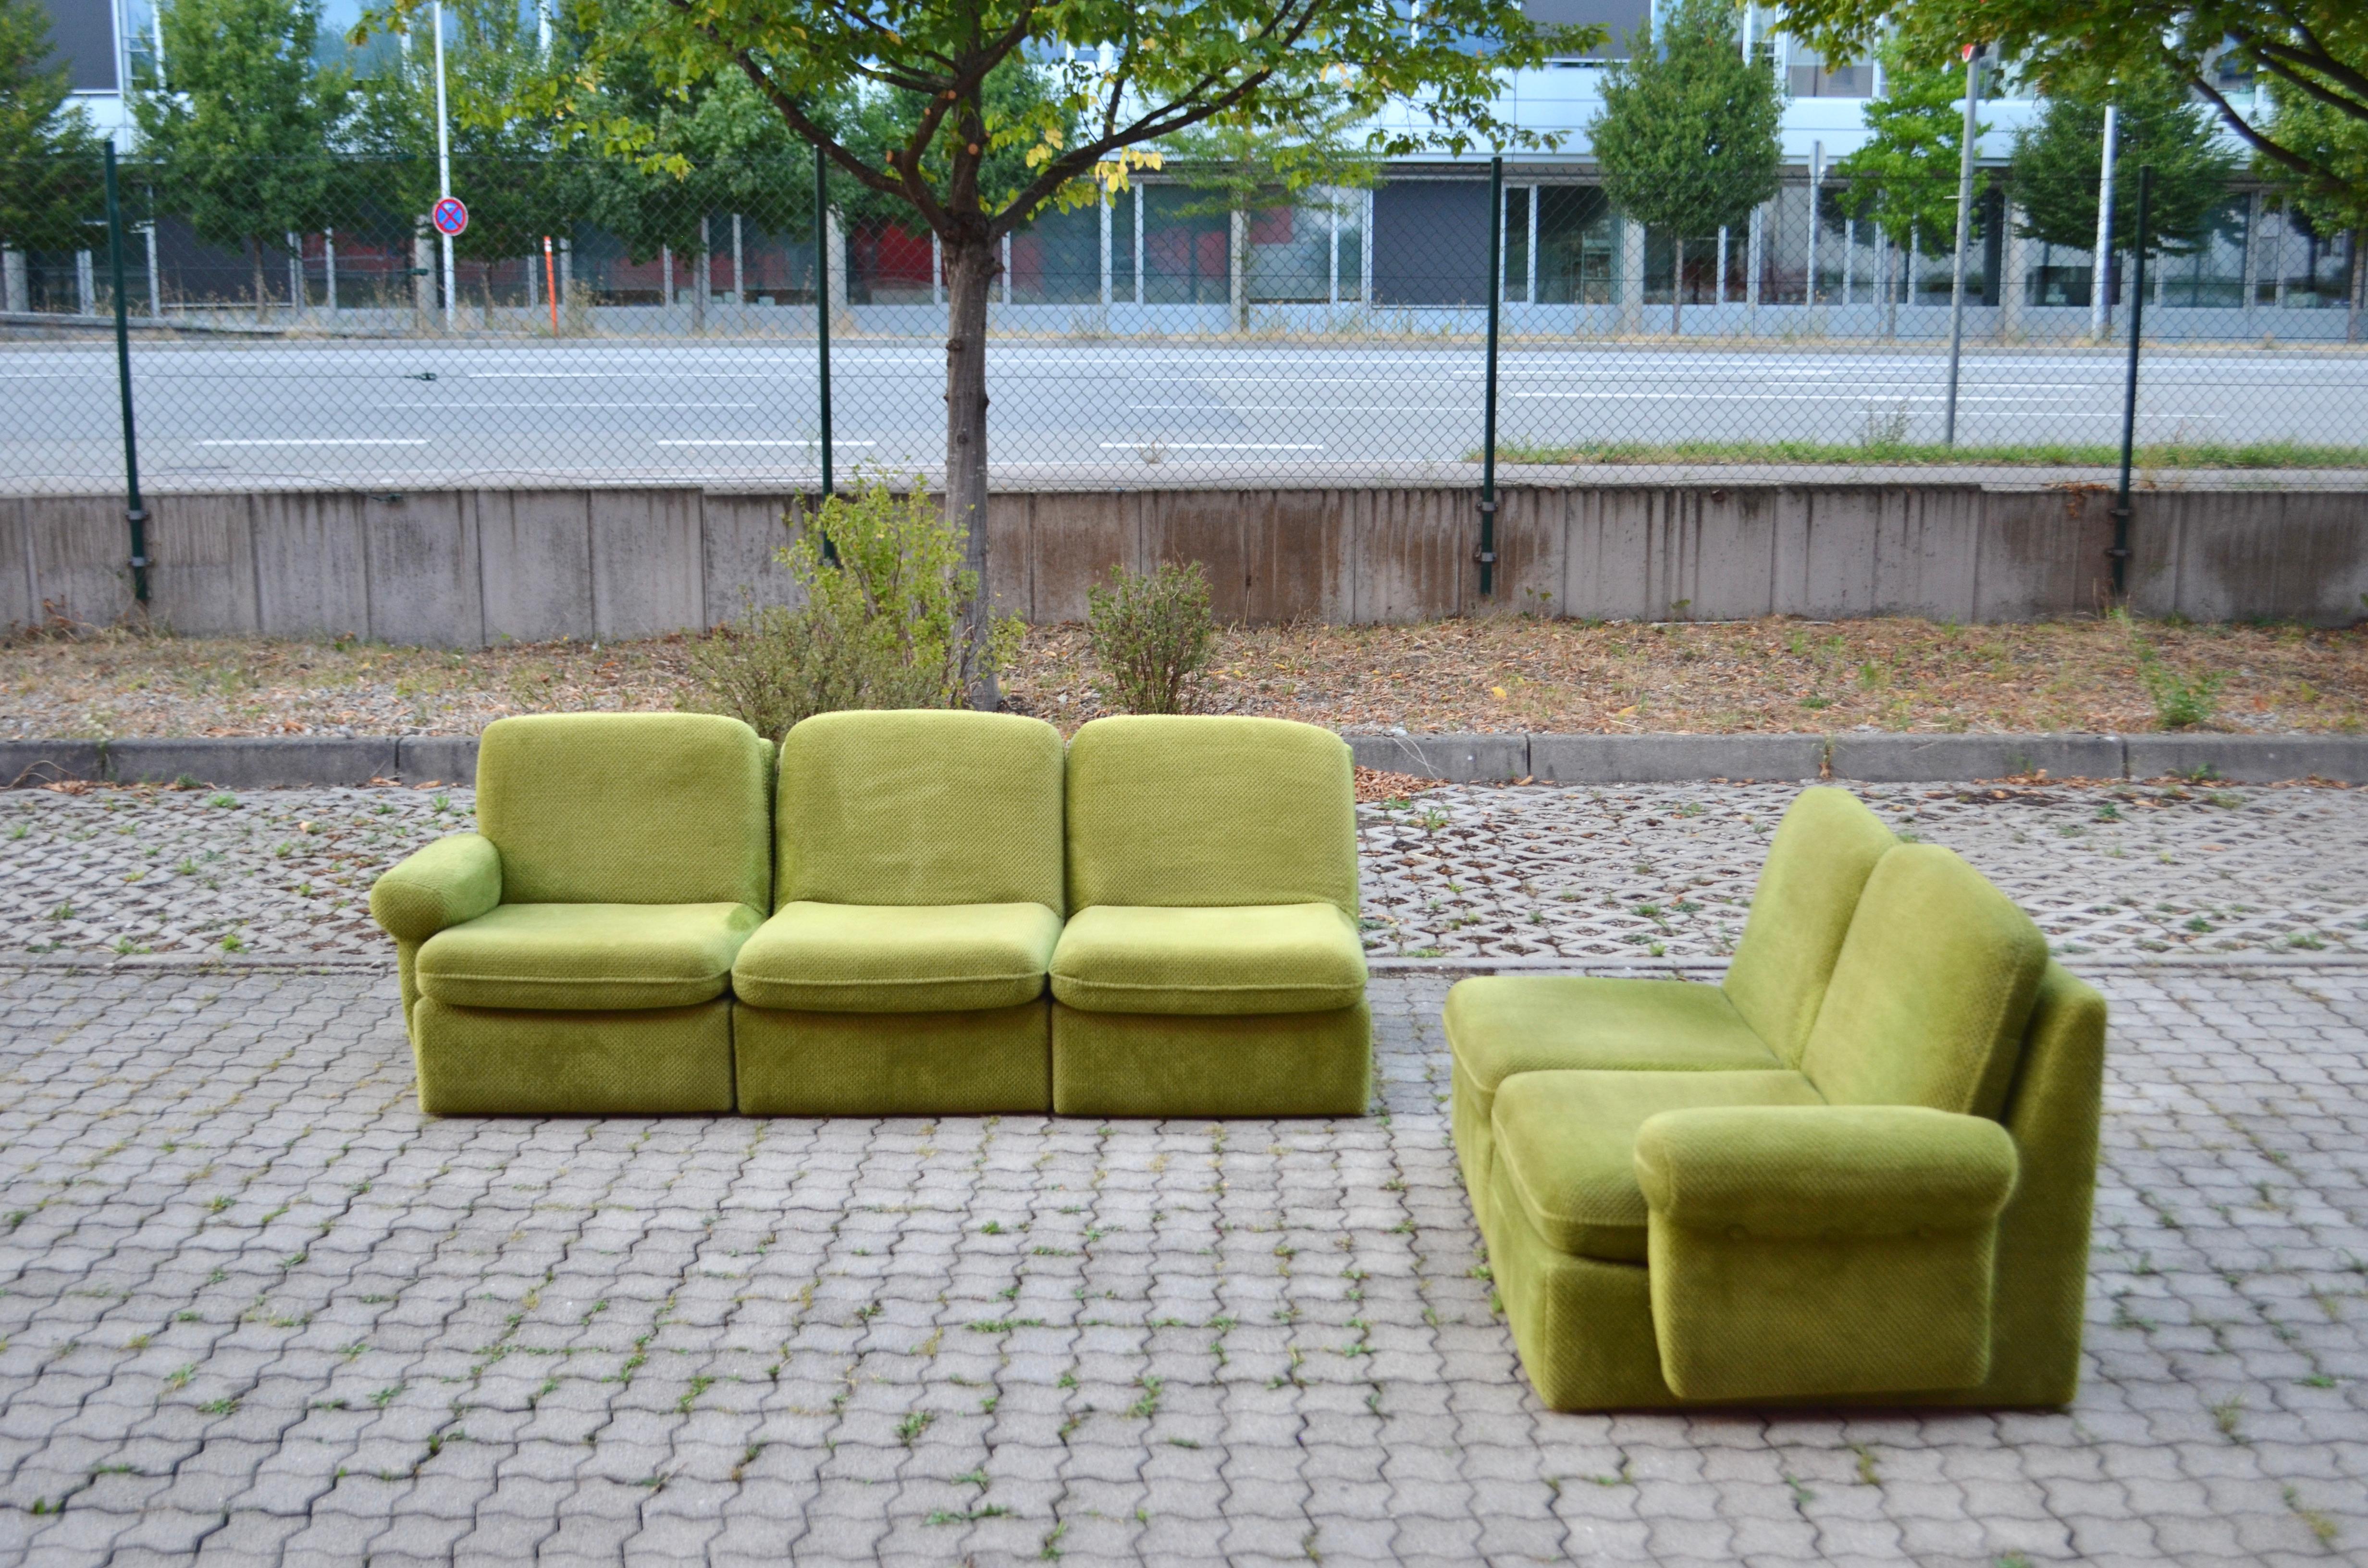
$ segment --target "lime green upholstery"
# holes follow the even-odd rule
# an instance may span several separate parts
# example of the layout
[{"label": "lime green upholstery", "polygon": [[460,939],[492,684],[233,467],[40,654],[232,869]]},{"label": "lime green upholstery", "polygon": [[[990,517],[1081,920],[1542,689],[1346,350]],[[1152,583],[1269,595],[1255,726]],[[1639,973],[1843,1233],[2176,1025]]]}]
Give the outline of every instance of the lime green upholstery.
[{"label": "lime green upholstery", "polygon": [[505,1010],[450,1006],[423,996],[413,1015],[419,1107],[425,1112],[451,1115],[635,1115],[723,1113],[734,1108],[731,1003],[722,998],[691,1006],[605,1011]]},{"label": "lime green upholstery", "polygon": [[744,903],[763,911],[771,907],[771,747],[748,726],[726,717],[684,713],[581,713],[507,718],[487,726],[480,740],[476,804],[479,831],[500,850],[505,903]]},{"label": "lime green upholstery", "polygon": [[1353,767],[1349,748],[1335,733],[1314,726],[1265,718],[1128,716],[1095,720],[1077,730],[1068,752],[1067,882],[1072,912],[1100,905],[1280,905],[1330,902],[1354,919],[1358,904]]},{"label": "lime green upholstery", "polygon": [[1328,731],[1284,721],[1231,717],[1119,717],[1087,722],[1071,740],[1066,764],[1066,877],[1070,917],[1051,961],[1054,1108],[1064,1114],[1106,1116],[1357,1115],[1364,1109],[1370,1085],[1370,1016],[1363,1004],[1366,970],[1356,924],[1358,881],[1353,768],[1348,745]]},{"label": "lime green upholstery", "polygon": [[1331,903],[1279,905],[1178,908],[1103,905],[1083,909],[1064,927],[1051,963],[1051,988],[1057,1000],[1081,1010],[1119,1013],[1208,1015],[1322,1012],[1354,1006],[1362,999],[1367,973],[1360,938],[1351,918]]},{"label": "lime green upholstery", "polygon": [[1045,1111],[1051,1104],[1046,974],[1064,927],[1064,752],[1058,732],[1037,719],[959,710],[868,710],[822,714],[794,725],[781,747],[775,819],[775,913],[741,950],[732,976],[740,1107],[748,1114],[923,1115]]},{"label": "lime green upholstery", "polygon": [[2044,939],[2032,920],[1951,851],[1935,846],[1911,845],[1889,851],[1870,875],[1800,1062],[1803,1070],[1835,1104],[1908,1105],[1994,1117],[2001,1108],[2047,954]]},{"label": "lime green upholstery", "polygon": [[[1765,1018],[1794,1016],[1774,965],[1727,987],[1513,978],[1463,982],[1448,1001],[1457,1147],[1525,1371],[1554,1409],[1608,1409],[1705,1402],[2049,1404],[2076,1390],[2105,1031],[2102,1000],[2047,958],[2036,926],[1961,860],[1937,846],[1893,844],[1849,878],[1850,919],[1811,949],[1817,1001],[1791,1069]],[[1824,801],[1789,815],[1770,856],[1796,871],[1816,858],[1867,860],[1863,812]],[[1759,918],[1772,894],[1762,885],[1746,946],[1779,929]]]},{"label": "lime green upholstery", "polygon": [[736,720],[689,714],[566,714],[499,720],[481,736],[477,781],[478,833],[437,841],[388,871],[372,890],[372,912],[395,939],[423,1109],[510,1114],[710,1111],[731,1108],[733,1095],[729,971],[738,949],[771,907],[771,747]]},{"label": "lime green upholstery", "polygon": [[1798,1066],[1862,889],[1877,862],[1899,841],[1857,798],[1840,788],[1818,787],[1804,790],[1788,809],[1772,840],[1738,948],[1721,986],[1740,1017],[1787,1066]]},{"label": "lime green upholstery", "polygon": [[1053,1108],[1059,1115],[1098,1118],[1353,1117],[1364,1114],[1371,1099],[1371,1013],[1364,1003],[1334,1011],[1251,1015],[1163,1015],[1082,1011],[1055,1001],[1052,1009]]},{"label": "lime green upholstery", "polygon": [[[1783,1065],[1718,986],[1677,981],[1543,976],[1465,979],[1450,989],[1443,1022],[1452,1048],[1453,1138],[1476,1213],[1485,1209],[1492,1186],[1490,1166],[1494,1146],[1490,1120],[1498,1086],[1517,1074],[1554,1070],[1634,1071],[1778,1072]],[[1642,1256],[1641,1208],[1634,1256]]]},{"label": "lime green upholstery", "polygon": [[760,912],[745,904],[507,903],[431,937],[420,949],[416,962],[416,983],[423,994],[453,1006],[591,1010],[685,1006],[723,995],[737,951],[762,922]]},{"label": "lime green upholstery", "polygon": [[1737,1072],[1547,1072],[1522,1074],[1507,1080],[1493,1111],[1507,1179],[1530,1221],[1549,1244],[1563,1251],[1600,1259],[1641,1263],[1646,1258],[1648,1206],[1634,1166],[1637,1133],[1645,1122],[1665,1113],[1704,1107],[1800,1107],[1824,1104],[1813,1086],[1797,1073],[1773,1070]]},{"label": "lime green upholstery", "polygon": [[1738,1399],[1810,1392],[1834,1396],[1975,1387],[1988,1372],[1996,1223],[2013,1186],[2018,1159],[2012,1140],[1997,1121],[1917,1106],[1719,1106],[1661,1112],[1634,1134],[1634,1168],[1650,1210],[1648,1272],[1663,1379],[1682,1398]]},{"label": "lime green upholstery", "polygon": [[1042,903],[987,903],[942,906],[843,904],[788,903],[742,948],[731,972],[734,994],[751,1007],[838,1013],[913,1013],[1007,1008],[1040,1000],[1062,922]]},{"label": "lime green upholstery", "polygon": [[826,712],[793,726],[781,747],[775,839],[776,908],[794,902],[879,905],[1039,904],[1063,915],[1064,754],[1058,731],[1036,719],[961,710]]},{"label": "lime green upholstery", "polygon": [[1483,977],[1462,982],[1451,990],[1443,1022],[1452,1054],[1452,1133],[1476,1216],[1484,1221],[1494,1191],[1491,1106],[1499,1085],[1512,1073],[1548,1070],[1736,1070],[1797,1067],[1861,891],[1875,860],[1898,841],[1863,804],[1843,789],[1816,786],[1796,796],[1773,836],[1738,949],[1723,984],[1579,977]]},{"label": "lime green upholstery", "polygon": [[372,885],[369,903],[374,919],[396,940],[400,993],[407,1028],[419,994],[416,983],[416,957],[421,945],[439,931],[490,912],[501,902],[501,859],[491,840],[476,833],[461,833],[431,842],[381,875]]},{"label": "lime green upholstery", "polygon": [[802,1012],[735,1004],[733,1010],[738,1108],[745,1115],[848,1116],[1042,1114],[1052,1102],[1047,1003],[1040,998],[1017,1006],[937,1012]]}]

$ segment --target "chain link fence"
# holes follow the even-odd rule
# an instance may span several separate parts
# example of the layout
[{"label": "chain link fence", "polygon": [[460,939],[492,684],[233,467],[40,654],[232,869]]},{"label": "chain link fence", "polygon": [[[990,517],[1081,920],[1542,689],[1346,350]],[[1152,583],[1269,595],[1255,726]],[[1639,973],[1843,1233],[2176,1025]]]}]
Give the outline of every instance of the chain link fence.
[{"label": "chain link fence", "polygon": [[[2022,234],[2007,188],[1985,194],[1964,261],[1954,449],[1942,453],[1956,263],[1853,217],[1848,187],[1799,167],[1747,226],[1682,238],[1624,221],[1583,167],[1508,163],[1495,213],[1486,165],[1392,167],[1380,183],[1244,210],[1181,178],[1148,179],[1110,204],[1050,214],[1007,239],[990,320],[991,460],[997,486],[1463,477],[1484,442],[1493,274],[1499,478],[1532,464],[1933,461],[2108,463],[2117,455],[2136,267]],[[910,224],[815,214],[811,179],[741,180],[763,196],[714,206],[712,187],[552,162],[482,192],[450,260],[420,210],[423,168],[353,163],[319,171],[307,230],[269,225],[285,171],[257,165],[245,204],[234,179],[177,191],[132,161],[121,168],[126,309],[142,476],[157,488],[586,482],[813,484],[825,437],[818,327],[829,318],[829,437],[837,469],[934,473],[944,450],[944,285],[932,236]],[[2258,192],[2234,188],[2188,254],[2151,257],[2145,274],[2145,358],[2134,426],[2143,464],[2368,467],[2368,386],[2358,235],[2320,233]],[[83,247],[0,253],[0,380],[12,413],[0,426],[0,482],[20,493],[115,489],[124,474],[104,221]]]}]

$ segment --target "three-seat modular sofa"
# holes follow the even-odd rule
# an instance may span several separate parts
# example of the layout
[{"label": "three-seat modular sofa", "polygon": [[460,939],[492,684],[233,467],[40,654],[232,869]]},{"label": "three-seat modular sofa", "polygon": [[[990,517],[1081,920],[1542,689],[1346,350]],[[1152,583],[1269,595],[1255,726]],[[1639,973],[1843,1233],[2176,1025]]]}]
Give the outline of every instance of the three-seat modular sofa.
[{"label": "three-seat modular sofa", "polygon": [[2054,961],[2032,920],[1947,849],[1901,842],[1849,793],[1821,787],[1800,796],[1776,833],[1741,943],[1722,985],[1610,978],[1496,977],[1463,981],[1449,994],[1453,1137],[1520,1359],[1543,1403],[1562,1410],[1659,1407],[1702,1402],[2045,1405],[2068,1402],[2077,1385],[2106,1027],[2102,999]]},{"label": "three-seat modular sofa", "polygon": [[1347,745],[1315,726],[1249,718],[1112,718],[1086,724],[1065,748],[1050,724],[1012,715],[903,710],[833,713],[800,722],[777,750],[736,720],[689,714],[578,714],[499,720],[483,733],[477,780],[478,831],[437,840],[388,871],[372,889],[371,911],[395,942],[422,1109],[439,1113],[1067,1114],[1099,1116],[1360,1115],[1370,1093],[1370,1024],[1359,928],[1352,772]]}]

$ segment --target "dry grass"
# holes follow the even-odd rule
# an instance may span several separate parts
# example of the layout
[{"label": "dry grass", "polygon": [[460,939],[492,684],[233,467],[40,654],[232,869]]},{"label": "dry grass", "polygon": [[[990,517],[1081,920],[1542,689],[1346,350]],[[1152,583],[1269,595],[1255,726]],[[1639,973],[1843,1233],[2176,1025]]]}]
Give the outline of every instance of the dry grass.
[{"label": "dry grass", "polygon": [[[2130,732],[2162,727],[2138,665],[2141,642],[2169,673],[2192,683],[2220,676],[2212,728],[2273,731],[2358,729],[2368,710],[2368,629],[2321,631],[2294,626],[2175,626],[2097,619],[1967,628],[1902,618],[1820,624],[1783,619],[1711,624],[1600,623],[1507,618],[1396,627],[1280,628],[1227,632],[1199,694],[1204,711],[1269,713],[1351,730],[1402,726],[1410,731],[1668,732],[1827,731],[1871,725],[1883,730]],[[1070,723],[1099,713],[1081,630],[1054,628],[1031,636],[1026,666],[1011,690],[1015,705]]]},{"label": "dry grass", "polygon": [[[1225,631],[1197,696],[1203,711],[1277,714],[1350,730],[1606,732],[1827,731],[1859,727],[1931,731],[2142,731],[2161,727],[2138,663],[2141,644],[2182,680],[2221,676],[2212,729],[2357,731],[2368,710],[2368,629],[2321,631],[2286,625],[2201,627],[2087,619],[2028,625],[1960,627],[1902,618],[1823,624],[1780,619],[1721,624],[1600,624],[1510,618],[1383,627],[1288,627]],[[682,637],[607,646],[565,642],[470,652],[266,639],[201,639],[103,632],[22,639],[0,648],[0,737],[472,732],[504,714],[552,710],[668,709],[692,696]],[[1012,707],[1073,727],[1104,710],[1079,627],[1036,630],[1008,690]]]}]

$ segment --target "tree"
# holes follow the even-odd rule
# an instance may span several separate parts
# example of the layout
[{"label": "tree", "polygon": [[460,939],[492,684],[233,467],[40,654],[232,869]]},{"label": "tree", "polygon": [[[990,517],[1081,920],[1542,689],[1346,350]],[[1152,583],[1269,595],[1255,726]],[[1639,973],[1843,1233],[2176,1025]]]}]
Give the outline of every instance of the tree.
[{"label": "tree", "polygon": [[[547,58],[533,20],[512,0],[450,0],[445,11],[451,23],[446,51],[447,126],[454,193],[471,206],[471,224],[453,243],[456,257],[488,262],[537,255],[542,235],[566,233],[569,182],[556,157],[557,131],[550,118],[518,111],[558,62]],[[387,56],[358,84],[350,142],[373,176],[359,194],[372,205],[422,221],[442,193],[436,148],[436,62],[432,33]]]},{"label": "tree", "polygon": [[1248,112],[1230,111],[1168,140],[1161,150],[1184,185],[1203,193],[1177,210],[1178,216],[1224,215],[1229,222],[1235,331],[1248,330],[1249,215],[1257,210],[1293,205],[1310,190],[1367,189],[1378,182],[1380,165],[1362,145],[1362,112],[1338,85],[1329,91],[1329,106],[1311,105],[1310,118],[1288,129],[1264,127]]},{"label": "tree", "polygon": [[2045,95],[2103,103],[2116,85],[2167,74],[2201,97],[2265,162],[2332,200],[2348,200],[2359,187],[2360,170],[2307,133],[2290,131],[2278,116],[2239,106],[2224,89],[2230,72],[2267,78],[2277,104],[2310,100],[2351,123],[2368,124],[2368,6],[2353,0],[1782,0],[1785,28],[1830,58],[1848,58],[1888,28],[1896,28],[1921,51],[1975,42],[1998,43],[2025,79]]},{"label": "tree", "polygon": [[[612,58],[595,98],[578,107],[577,119],[596,119],[609,133],[602,155],[569,164],[570,192],[582,215],[622,239],[632,260],[645,263],[667,249],[707,266],[707,218],[718,212],[739,212],[768,232],[804,233],[812,229],[814,177],[811,155],[746,79],[725,76],[684,86],[673,85],[647,55],[627,54]],[[848,117],[844,94],[839,102],[815,110],[825,122],[837,127]],[[835,195],[852,196],[842,177]],[[578,128],[573,124],[560,127],[564,139]]]},{"label": "tree", "polygon": [[2281,139],[2300,149],[2314,165],[2333,169],[2340,176],[2340,194],[2330,194],[2324,187],[2274,165],[2269,169],[2288,202],[2303,214],[2317,233],[2351,232],[2351,274],[2347,293],[2347,341],[2360,339],[2363,288],[2368,288],[2368,256],[2362,255],[2362,241],[2368,239],[2368,122],[2351,119],[2305,95],[2280,101],[2275,121]]},{"label": "tree", "polygon": [[[11,249],[81,249],[91,244],[90,225],[102,220],[104,201],[101,144],[79,106],[69,106],[68,74],[63,61],[52,66],[48,14],[40,0],[0,0],[0,246]],[[30,302],[12,300],[0,308],[27,309]]]},{"label": "tree", "polygon": [[[2209,243],[2214,221],[2242,159],[2222,143],[2209,107],[2193,100],[2177,80],[2158,73],[2116,88],[2117,154],[2112,232],[2117,247],[2154,255],[2191,256]],[[2104,111],[2100,102],[2056,97],[2046,101],[2038,119],[2017,132],[2009,172],[2024,235],[2075,249],[2093,247],[2097,235]],[[2138,170],[2152,168],[2147,233],[2137,233]]]},{"label": "tree", "polygon": [[1681,331],[1684,237],[1741,224],[1778,190],[1781,148],[1777,134],[1784,99],[1769,62],[1742,57],[1732,8],[1723,0],[1679,0],[1667,11],[1657,40],[1647,24],[1632,40],[1628,58],[1605,70],[1602,87],[1603,108],[1588,130],[1609,199],[1633,220],[1669,233],[1675,246],[1672,334]]},{"label": "tree", "polygon": [[334,222],[336,187],[335,142],[351,108],[352,82],[343,65],[316,63],[320,0],[172,0],[159,17],[168,78],[155,88],[131,94],[132,111],[159,186],[173,191],[202,240],[247,251],[252,256],[255,304],[258,321],[267,313],[265,251],[283,245],[285,234],[313,232]]},{"label": "tree", "polygon": [[[1963,144],[1965,74],[1962,62],[1925,62],[1911,58],[1895,39],[1884,46],[1884,96],[1869,103],[1863,114],[1872,138],[1834,167],[1834,176],[1846,183],[1836,203],[1852,218],[1872,221],[1901,256],[1913,249],[1935,255],[1953,248]],[[1987,175],[1976,170],[1974,191],[1976,202],[1987,187]],[[1886,289],[1887,306],[1896,304],[1896,290]],[[1976,138],[1988,128],[1976,124]]]},{"label": "tree", "polygon": [[[664,83],[685,92],[723,74],[744,77],[797,136],[818,146],[845,179],[908,210],[939,239],[947,286],[946,515],[966,535],[970,571],[987,583],[985,340],[988,305],[1002,239],[1046,210],[1111,199],[1145,160],[1144,145],[1234,111],[1263,128],[1304,124],[1338,83],[1368,117],[1395,99],[1417,103],[1403,129],[1374,129],[1367,143],[1378,154],[1473,145],[1552,146],[1554,139],[1524,131],[1497,115],[1501,71],[1542,64],[1555,47],[1600,36],[1537,27],[1515,0],[1427,0],[1418,20],[1363,0],[576,0],[568,22],[589,40],[581,82],[596,86],[609,60],[637,52],[656,62]],[[1030,61],[1042,91],[1014,102],[996,99],[997,69]],[[836,128],[827,112],[852,90],[867,109],[884,103],[896,112]],[[562,84],[559,106],[598,120],[593,90]],[[888,122],[894,139],[868,147],[856,132]],[[974,699],[993,703],[993,680],[973,669]],[[967,610],[985,646],[984,590]],[[423,0],[388,0],[393,10],[415,9]]]}]

